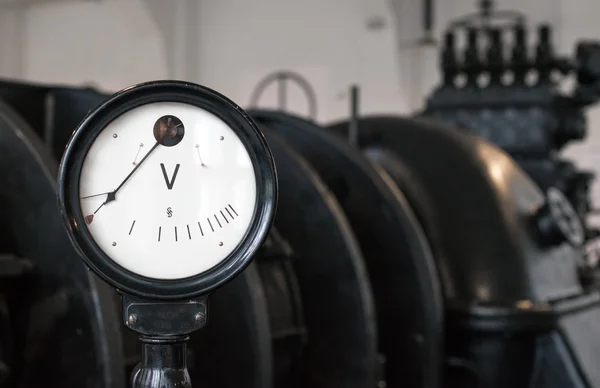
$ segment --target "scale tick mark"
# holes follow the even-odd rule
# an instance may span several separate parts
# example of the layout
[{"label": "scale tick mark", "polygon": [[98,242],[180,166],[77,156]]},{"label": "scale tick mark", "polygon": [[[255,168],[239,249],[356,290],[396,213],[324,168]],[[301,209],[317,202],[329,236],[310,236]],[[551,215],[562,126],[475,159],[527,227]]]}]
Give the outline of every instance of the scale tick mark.
[{"label": "scale tick mark", "polygon": [[204,236],[204,234],[201,226],[200,221],[198,221],[198,225],[202,236]]},{"label": "scale tick mark", "polygon": [[212,231],[214,232],[214,227],[213,229],[212,223],[211,223],[209,218],[207,218],[207,220]]},{"label": "scale tick mark", "polygon": [[229,223],[229,221],[226,217],[222,211],[220,211],[220,213],[226,222]]},{"label": "scale tick mark", "polygon": [[221,229],[222,227],[222,226],[219,220],[216,215],[215,213],[214,216],[214,217],[218,224]]},{"label": "scale tick mark", "polygon": [[136,221],[134,220],[130,228],[129,235],[131,235],[132,231]]},{"label": "scale tick mark", "polygon": [[229,206],[236,216],[238,216],[238,214],[230,204],[227,206]]},{"label": "scale tick mark", "polygon": [[189,225],[185,225],[187,226],[187,230],[189,239],[191,239],[191,234],[190,230]]}]

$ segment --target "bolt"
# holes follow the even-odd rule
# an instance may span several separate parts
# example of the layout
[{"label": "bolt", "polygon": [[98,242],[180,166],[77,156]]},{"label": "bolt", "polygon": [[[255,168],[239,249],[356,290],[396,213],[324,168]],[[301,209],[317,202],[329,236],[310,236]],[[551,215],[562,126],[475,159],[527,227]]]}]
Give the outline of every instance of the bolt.
[{"label": "bolt", "polygon": [[194,318],[196,321],[200,321],[204,319],[204,314],[200,312],[195,314]]},{"label": "bolt", "polygon": [[223,246],[223,242],[219,242],[218,244],[219,246]]},{"label": "bolt", "polygon": [[112,242],[112,246],[116,246],[118,244],[116,242]]},{"label": "bolt", "polygon": [[133,314],[129,315],[128,319],[128,323],[130,324],[134,324],[136,323],[138,318],[137,315]]},{"label": "bolt", "polygon": [[220,136],[220,140],[224,140],[224,137],[222,136]]},{"label": "bolt", "polygon": [[117,138],[119,136],[116,134],[117,133],[113,134],[113,138]]}]

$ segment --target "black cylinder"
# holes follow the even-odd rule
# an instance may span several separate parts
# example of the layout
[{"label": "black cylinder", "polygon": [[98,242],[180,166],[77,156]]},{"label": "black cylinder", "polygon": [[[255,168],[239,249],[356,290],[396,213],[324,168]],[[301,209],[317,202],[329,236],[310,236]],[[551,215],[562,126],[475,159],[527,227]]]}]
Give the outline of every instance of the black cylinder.
[{"label": "black cylinder", "polygon": [[191,380],[187,368],[187,363],[186,356],[188,336],[160,337],[147,337],[141,336],[140,340],[142,343],[142,360],[133,371],[131,377],[131,388],[191,388]]},{"label": "black cylinder", "polygon": [[545,43],[550,43],[550,35],[551,31],[550,30],[550,26],[546,24],[544,24],[539,27],[538,33],[539,35],[539,41]]},{"label": "black cylinder", "polygon": [[467,45],[464,54],[464,65],[467,78],[467,85],[476,85],[478,76],[481,70],[481,60],[479,52],[478,41],[478,34],[476,28],[467,28]]},{"label": "black cylinder", "polygon": [[458,63],[455,50],[455,36],[453,32],[447,32],[445,36],[444,45],[442,50],[441,61],[441,65],[443,74],[444,84],[447,86],[452,86],[454,82],[454,79],[458,72]]},{"label": "black cylinder", "polygon": [[512,59],[514,63],[519,65],[524,64],[527,60],[527,48],[526,33],[525,29],[523,25],[517,25],[514,29],[514,45],[512,51]]},{"label": "black cylinder", "polygon": [[538,73],[538,83],[544,83],[550,81],[550,75],[554,65],[554,53],[551,38],[551,31],[549,26],[544,24],[539,27],[538,32],[538,43],[536,51],[536,62],[535,66]]},{"label": "black cylinder", "polygon": [[487,59],[490,76],[490,84],[497,85],[501,83],[503,72],[505,68],[502,43],[502,38],[501,29],[494,28],[489,30],[490,43],[487,52]]},{"label": "black cylinder", "polygon": [[525,27],[521,24],[514,26],[514,44],[512,49],[511,64],[514,74],[514,84],[524,84],[527,72],[529,68],[529,61],[527,49],[527,41]]}]

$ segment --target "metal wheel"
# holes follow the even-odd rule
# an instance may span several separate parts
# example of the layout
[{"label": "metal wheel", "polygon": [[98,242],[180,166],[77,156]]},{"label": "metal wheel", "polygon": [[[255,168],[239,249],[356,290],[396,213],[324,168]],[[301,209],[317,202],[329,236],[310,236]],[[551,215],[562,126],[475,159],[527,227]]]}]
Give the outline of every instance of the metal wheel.
[{"label": "metal wheel", "polygon": [[432,254],[426,237],[405,197],[385,171],[368,162],[359,150],[352,148],[342,139],[315,124],[290,115],[269,111],[254,111],[250,114],[260,122],[270,126],[288,141],[298,153],[308,160],[335,195],[347,216],[364,254],[375,297],[380,337],[379,348],[386,360],[385,379],[388,387],[414,386],[419,387],[438,387],[441,379],[442,356],[440,350],[443,332],[443,312],[441,291]]},{"label": "metal wheel", "polygon": [[275,225],[299,256],[294,265],[301,297],[307,334],[307,341],[301,357],[297,387],[373,387],[379,378],[378,372],[376,323],[370,285],[360,250],[350,226],[339,204],[308,163],[304,160],[271,129],[264,127],[264,131],[274,156],[279,175],[279,202]]},{"label": "metal wheel", "polygon": [[[6,103],[0,102],[0,154],[2,160],[0,178],[0,202],[1,206],[0,225],[3,237],[2,250],[6,255],[2,281],[4,298],[7,303],[13,350],[8,365],[8,378],[14,386],[23,387],[125,387],[119,321],[110,290],[87,270],[71,246],[61,223],[56,203],[55,176],[57,165],[34,132]],[[15,279],[17,264],[25,261],[27,270]],[[6,287],[11,284],[5,275],[13,275],[13,287]]]}]

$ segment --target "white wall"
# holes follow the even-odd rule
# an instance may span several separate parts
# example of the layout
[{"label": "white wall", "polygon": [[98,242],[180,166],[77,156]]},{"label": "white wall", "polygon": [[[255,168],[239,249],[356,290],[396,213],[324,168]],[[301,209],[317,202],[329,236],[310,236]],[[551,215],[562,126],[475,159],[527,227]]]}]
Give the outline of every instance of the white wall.
[{"label": "white wall", "polygon": [[[103,0],[92,2],[70,1],[48,1],[23,8],[0,8],[0,16],[19,14],[24,22],[9,42],[20,42],[15,48],[0,40],[0,49],[15,53],[13,63],[5,65],[0,61],[0,75],[35,81],[76,84],[93,83],[105,89],[115,90],[139,81],[160,78],[181,78],[199,82],[219,90],[243,106],[248,104],[252,88],[262,77],[275,70],[291,70],[303,74],[316,89],[319,109],[318,118],[324,120],[347,117],[349,111],[348,90],[353,82],[361,86],[363,111],[374,112],[406,110],[395,49],[395,19],[386,0],[254,0],[250,1],[234,0],[205,1],[187,0]],[[306,101],[299,89],[290,86],[289,108],[299,114],[307,114]],[[261,106],[275,106],[275,88],[270,88],[261,101]],[[384,27],[370,30],[367,23],[374,18],[379,19]]]},{"label": "white wall", "polygon": [[7,64],[1,63],[0,75],[41,82],[76,84],[87,83],[96,84],[107,90],[117,90],[129,84],[156,78],[168,77],[167,57],[162,35],[156,27],[152,16],[143,0],[119,0],[94,2],[48,2],[20,9],[16,7],[0,8],[0,14],[10,21],[18,14],[20,21],[11,31],[9,48],[5,51],[6,45],[0,47]]},{"label": "white wall", "polygon": [[[404,108],[404,100],[399,79],[398,60],[394,47],[394,19],[385,0],[258,0],[248,1],[222,0],[201,2],[199,25],[199,80],[208,85],[219,89],[243,105],[249,102],[250,92],[256,83],[265,75],[276,70],[287,69],[299,72],[311,82],[317,93],[319,110],[318,119],[325,120],[349,116],[347,89],[355,82],[362,87],[363,110],[384,112]],[[303,96],[298,92],[290,95],[290,107],[299,114],[307,114],[307,107]],[[368,19],[380,17],[386,25],[381,30],[368,30],[367,25]],[[272,106],[275,101],[274,87],[269,95],[265,95],[264,106]]]},{"label": "white wall", "polygon": [[[276,70],[294,70],[304,75],[316,88],[320,122],[348,116],[348,88],[353,82],[362,87],[362,113],[391,112],[407,113],[421,108],[425,97],[439,80],[436,48],[419,46],[415,43],[421,36],[421,1],[411,0],[102,0],[95,1],[40,0],[39,4],[16,7],[0,6],[0,75],[34,81],[72,84],[93,83],[107,90],[115,90],[140,81],[163,78],[185,79],[201,83],[219,90],[243,106],[247,106],[252,88],[265,75]],[[581,37],[600,38],[600,26],[596,19],[600,11],[600,2],[593,0],[498,0],[504,9],[517,9],[526,13],[532,22],[548,21],[553,26],[558,52],[571,54],[575,41]],[[590,135],[586,143],[569,147],[566,154],[576,159],[581,166],[600,170],[600,108],[590,110]],[[435,24],[442,28],[449,20],[473,10],[477,0],[437,0]],[[291,112],[307,114],[306,100],[299,90],[291,88],[288,102]],[[260,106],[275,106],[275,87],[265,94]],[[594,186],[594,197],[600,206],[600,182]],[[367,27],[375,20],[379,21],[379,28]]]}]

